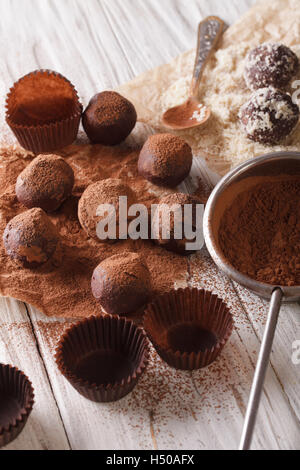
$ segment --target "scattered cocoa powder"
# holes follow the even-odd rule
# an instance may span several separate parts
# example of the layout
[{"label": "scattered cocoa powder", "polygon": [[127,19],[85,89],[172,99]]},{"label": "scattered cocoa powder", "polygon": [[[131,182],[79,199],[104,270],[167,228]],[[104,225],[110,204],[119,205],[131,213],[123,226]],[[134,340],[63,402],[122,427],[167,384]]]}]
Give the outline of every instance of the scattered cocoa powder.
[{"label": "scattered cocoa powder", "polygon": [[237,196],[231,206],[225,212],[221,220],[219,232],[219,242],[225,256],[236,269],[246,275],[256,280],[274,285],[291,286],[300,285],[300,176],[282,176],[272,180],[261,183],[243,192]]},{"label": "scattered cocoa powder", "polygon": [[[91,183],[108,178],[119,178],[136,193],[138,202],[148,205],[155,203],[162,196],[173,191],[163,191],[143,179],[137,172],[137,160],[140,149],[131,149],[119,147],[110,148],[99,145],[84,145],[71,145],[59,153],[73,169],[75,174],[75,184],[72,196],[66,200],[57,212],[50,214],[50,218],[60,234],[61,242],[53,257],[44,265],[34,270],[24,269],[11,260],[6,254],[2,242],[0,248],[0,295],[13,297],[31,304],[47,315],[59,317],[84,317],[101,312],[98,302],[92,296],[90,284],[93,271],[99,263],[110,256],[124,252],[142,253],[150,271],[154,295],[167,291],[176,284],[180,286],[185,285],[188,270],[187,259],[156,246],[151,241],[133,240],[129,239],[112,244],[89,238],[81,227],[77,217],[78,201],[84,191]],[[15,185],[17,177],[32,160],[34,156],[17,147],[5,147],[0,152],[0,229],[2,234],[9,220],[24,211],[24,207],[18,202],[15,192]]]}]

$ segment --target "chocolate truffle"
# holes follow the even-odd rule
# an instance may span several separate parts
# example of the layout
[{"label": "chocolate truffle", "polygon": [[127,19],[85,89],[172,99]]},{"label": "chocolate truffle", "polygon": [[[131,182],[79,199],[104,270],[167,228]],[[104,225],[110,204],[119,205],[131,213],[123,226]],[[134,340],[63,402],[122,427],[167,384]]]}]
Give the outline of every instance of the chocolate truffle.
[{"label": "chocolate truffle", "polygon": [[299,62],[297,57],[293,51],[284,45],[276,43],[264,43],[250,51],[246,59],[245,76],[245,80],[249,88],[253,90],[270,86],[277,88],[285,88],[298,71],[299,66]]},{"label": "chocolate truffle", "polygon": [[127,138],[135,126],[137,119],[137,113],[132,103],[118,93],[111,91],[105,91],[94,96],[91,100],[83,115],[82,121],[84,129],[91,142],[111,146],[119,144]]},{"label": "chocolate truffle", "polygon": [[138,162],[138,170],[140,175],[156,185],[161,186],[175,187],[179,184],[189,175],[192,165],[193,156],[191,148],[183,139],[171,134],[158,134],[149,137],[141,151]]},{"label": "chocolate truffle", "polygon": [[74,183],[74,174],[72,169],[64,159],[56,155],[40,155],[33,160],[21,173],[17,178],[16,187],[16,193],[18,200],[28,208],[38,207],[47,212],[52,212],[58,209],[65,200],[71,195]]},{"label": "chocolate truffle", "polygon": [[118,239],[119,206],[119,196],[126,196],[128,207],[136,202],[135,199],[135,195],[131,189],[119,179],[110,178],[96,182],[89,186],[84,192],[79,202],[78,213],[79,220],[82,227],[90,238],[98,239],[97,232],[97,224],[109,214],[97,215],[97,210],[100,205],[109,204],[115,206],[117,229],[116,238]]},{"label": "chocolate truffle", "polygon": [[149,301],[151,293],[151,282],[149,270],[143,259],[139,254],[133,253],[122,253],[104,260],[95,270],[92,277],[91,286],[93,294],[107,313],[121,315],[133,313]]},{"label": "chocolate truffle", "polygon": [[[197,197],[180,193],[175,193],[166,196],[161,199],[154,214],[152,222],[152,234],[154,238],[154,242],[160,246],[170,251],[184,255],[188,255],[194,252],[186,249],[186,243],[193,243],[196,239],[185,239],[186,228],[194,232],[199,230],[202,231],[202,225],[197,228],[196,207],[202,202]],[[189,222],[189,226],[187,226],[187,222],[184,218],[184,205],[192,205],[192,218]],[[181,239],[177,239],[178,235],[175,228],[176,227],[181,230],[182,235]]]},{"label": "chocolate truffle", "polygon": [[299,119],[299,110],[298,105],[294,104],[290,96],[278,90],[271,88],[263,88],[255,92],[250,99],[241,109],[239,115],[243,127],[249,139],[264,144],[274,145],[279,142],[290,134],[297,124]]},{"label": "chocolate truffle", "polygon": [[14,217],[6,226],[3,237],[5,250],[10,257],[14,260],[21,263],[25,268],[35,268],[45,263],[51,258],[55,251],[57,246],[59,237],[56,229],[49,218],[41,208],[33,208]]}]

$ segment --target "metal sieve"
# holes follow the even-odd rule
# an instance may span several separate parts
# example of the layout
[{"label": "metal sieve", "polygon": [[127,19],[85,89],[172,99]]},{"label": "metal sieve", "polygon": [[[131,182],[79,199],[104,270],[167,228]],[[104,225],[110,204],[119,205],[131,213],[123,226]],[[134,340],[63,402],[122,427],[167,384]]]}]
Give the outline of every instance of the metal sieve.
[{"label": "metal sieve", "polygon": [[300,286],[287,287],[271,285],[254,280],[236,270],[225,257],[220,247],[218,239],[218,232],[221,220],[225,210],[232,204],[237,195],[266,178],[281,175],[300,175],[300,152],[279,152],[269,154],[250,160],[236,168],[225,176],[214,189],[208,201],[204,216],[204,235],[207,248],[217,267],[230,278],[260,296],[271,300],[267,321],[255,372],[245,419],[240,446],[240,450],[246,450],[250,448],[266,372],[269,364],[270,355],[282,301],[296,301],[300,299]]}]

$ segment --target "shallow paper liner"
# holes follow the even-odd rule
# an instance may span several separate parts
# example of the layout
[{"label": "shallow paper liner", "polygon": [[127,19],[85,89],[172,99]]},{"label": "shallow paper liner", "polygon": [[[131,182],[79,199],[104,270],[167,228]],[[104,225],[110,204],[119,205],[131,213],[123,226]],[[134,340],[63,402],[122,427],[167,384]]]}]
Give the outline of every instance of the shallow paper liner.
[{"label": "shallow paper liner", "polygon": [[62,337],[56,350],[56,360],[59,370],[76,390],[82,395],[92,401],[99,402],[110,402],[119,400],[130,392],[135,386],[147,367],[149,355],[149,343],[143,330],[135,325],[132,321],[117,316],[106,315],[102,316],[92,316],[72,326]]},{"label": "shallow paper liner", "polygon": [[232,332],[234,324],[232,316],[227,306],[220,298],[208,291],[196,289],[186,288],[171,291],[159,297],[146,307],[144,321],[144,327],[150,339],[161,358],[172,367],[183,370],[193,370],[203,368],[214,362],[221,352]]},{"label": "shallow paper liner", "polygon": [[6,102],[6,121],[22,147],[36,154],[54,151],[70,144],[76,139],[78,132],[82,111],[82,106],[79,101],[76,89],[69,80],[57,73],[49,70],[37,70],[23,77],[15,83],[9,92]]},{"label": "shallow paper liner", "polygon": [[31,383],[24,373],[11,365],[0,364],[0,398],[5,401],[10,399],[14,399],[16,403],[14,411],[10,410],[5,425],[1,425],[1,421],[4,422],[4,418],[1,414],[5,411],[0,406],[0,448],[11,442],[20,434],[24,427],[32,410],[34,402],[34,391]]}]

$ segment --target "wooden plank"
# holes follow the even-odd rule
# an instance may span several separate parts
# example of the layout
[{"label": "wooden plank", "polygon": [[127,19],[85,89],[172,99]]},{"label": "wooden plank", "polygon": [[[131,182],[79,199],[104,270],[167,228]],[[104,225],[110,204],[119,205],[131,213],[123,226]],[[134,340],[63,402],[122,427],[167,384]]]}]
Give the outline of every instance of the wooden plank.
[{"label": "wooden plank", "polygon": [[11,299],[0,298],[0,310],[1,314],[0,331],[0,362],[6,364],[11,364],[23,370],[32,382],[35,390],[35,404],[32,412],[25,429],[17,439],[5,448],[7,450],[19,450],[23,449],[32,450],[65,450],[69,449],[68,441],[57,405],[54,398],[43,361],[40,355],[30,321],[24,304]]}]

